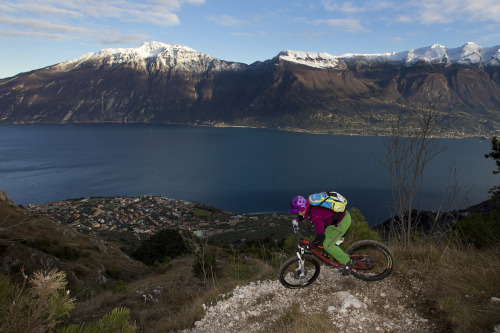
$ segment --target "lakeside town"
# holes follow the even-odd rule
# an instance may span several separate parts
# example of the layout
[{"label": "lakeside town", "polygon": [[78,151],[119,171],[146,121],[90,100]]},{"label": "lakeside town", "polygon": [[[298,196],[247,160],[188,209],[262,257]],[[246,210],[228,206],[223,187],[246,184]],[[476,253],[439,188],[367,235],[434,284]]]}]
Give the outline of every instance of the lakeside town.
[{"label": "lakeside town", "polygon": [[285,221],[289,224],[289,218],[284,214],[275,213],[261,214],[236,214],[194,202],[166,198],[159,195],[148,195],[144,196],[124,197],[99,197],[74,199],[28,206],[29,210],[35,214],[48,217],[58,222],[66,224],[83,233],[90,233],[102,231],[132,232],[139,239],[151,236],[166,228],[174,228],[191,231],[199,237],[211,237],[216,235],[241,233],[245,231],[254,232],[258,229],[271,229],[284,226]]}]

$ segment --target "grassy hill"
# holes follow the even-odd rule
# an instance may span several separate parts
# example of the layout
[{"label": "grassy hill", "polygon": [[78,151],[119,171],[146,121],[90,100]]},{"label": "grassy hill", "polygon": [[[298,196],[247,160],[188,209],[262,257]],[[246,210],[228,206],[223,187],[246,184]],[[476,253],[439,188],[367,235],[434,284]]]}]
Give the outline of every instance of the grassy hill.
[{"label": "grassy hill", "polygon": [[92,294],[102,286],[109,285],[119,280],[129,281],[139,277],[147,270],[146,265],[129,257],[116,247],[96,237],[82,234],[70,227],[44,217],[33,215],[27,210],[6,201],[0,201],[0,274],[21,277],[21,271],[28,275],[40,269],[56,268],[67,273],[69,286],[80,293],[87,294]]},{"label": "grassy hill", "polygon": [[[137,332],[168,332],[190,328],[205,315],[206,307],[231,298],[233,288],[260,280],[275,280],[279,266],[296,251],[296,238],[286,236],[286,221],[266,222],[261,233],[249,226],[250,235],[246,235],[244,229],[230,234],[223,244],[194,238],[186,244],[188,252],[175,257],[152,245],[165,244],[171,246],[172,238],[168,232],[164,237],[152,237],[140,244],[123,233],[84,234],[63,223],[32,214],[26,209],[0,197],[0,275],[9,275],[14,282],[23,282],[22,274],[30,275],[39,270],[54,268],[66,272],[69,290],[76,301],[74,308],[60,325],[94,322],[117,307],[130,309],[130,320],[136,324]],[[495,325],[500,322],[500,272],[500,246],[498,240],[479,248],[467,238],[457,237],[455,232],[432,236],[416,233],[411,245],[404,245],[393,240],[386,241],[395,256],[395,271],[384,283],[401,294],[399,305],[414,309],[434,327],[436,332],[492,332]],[[304,317],[303,309],[296,309],[293,316],[286,312],[268,328],[280,332],[294,332],[307,331],[315,317]],[[353,224],[346,238],[346,246],[360,238],[371,237],[373,232],[358,210],[351,210]],[[142,255],[158,253],[159,257],[149,261],[149,266],[130,257],[119,249],[128,243],[130,252],[142,246],[146,250]],[[476,226],[497,216],[481,205],[476,211],[465,223]],[[354,284],[347,279],[341,286],[330,286],[323,293],[337,292],[339,288],[354,288]],[[324,320],[327,313],[320,313],[319,325],[326,331],[332,326]],[[229,244],[234,240],[248,239],[237,246]],[[477,215],[489,219],[477,222]],[[255,302],[267,302],[269,299],[259,299]],[[476,239],[482,235],[473,234]]]}]

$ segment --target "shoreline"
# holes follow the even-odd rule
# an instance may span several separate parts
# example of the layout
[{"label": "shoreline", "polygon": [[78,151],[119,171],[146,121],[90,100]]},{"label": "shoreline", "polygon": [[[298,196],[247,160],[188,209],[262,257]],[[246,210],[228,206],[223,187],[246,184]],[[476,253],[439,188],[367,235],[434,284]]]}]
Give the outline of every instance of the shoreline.
[{"label": "shoreline", "polygon": [[[261,126],[239,125],[234,125],[223,123],[208,124],[204,123],[186,123],[168,122],[164,123],[138,122],[101,121],[91,122],[73,122],[69,123],[65,122],[24,122],[4,123],[0,121],[0,126],[13,126],[36,125],[60,125],[64,126],[79,125],[122,125],[127,126],[132,125],[176,126],[197,127],[222,128],[260,129],[281,131],[285,132],[302,133],[314,135],[347,136],[370,137],[390,137],[389,131],[372,131],[361,131],[357,132],[353,131],[346,131],[334,132],[331,130],[308,129],[289,127],[271,127]],[[429,136],[432,139],[467,139],[490,140],[495,134],[488,135],[483,133],[478,135],[466,134],[459,135],[451,133],[449,135]]]}]

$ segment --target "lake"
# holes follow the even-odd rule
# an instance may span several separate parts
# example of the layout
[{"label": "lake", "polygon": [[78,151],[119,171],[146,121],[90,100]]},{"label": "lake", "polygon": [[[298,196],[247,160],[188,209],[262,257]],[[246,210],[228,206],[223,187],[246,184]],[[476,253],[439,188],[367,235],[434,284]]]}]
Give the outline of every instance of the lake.
[{"label": "lake", "polygon": [[[375,158],[383,155],[383,138],[375,137],[319,135],[263,129],[195,127],[171,125],[37,125],[0,125],[0,188],[15,202],[22,205],[43,203],[73,198],[103,196],[130,196],[156,194],[170,198],[197,202],[240,213],[287,211],[291,198],[298,194],[305,196],[313,192],[333,190],[340,192],[349,200],[349,207],[358,207],[371,225],[381,223],[392,215],[389,174]],[[448,185],[450,163],[455,159],[457,170],[456,175],[460,190],[458,200],[462,202],[467,192],[465,206],[476,204],[488,198],[488,189],[499,182],[492,173],[495,168],[494,160],[483,158],[491,149],[491,142],[477,139],[441,139],[440,146],[447,149],[427,165],[423,188],[414,208],[433,209],[438,207]]]}]

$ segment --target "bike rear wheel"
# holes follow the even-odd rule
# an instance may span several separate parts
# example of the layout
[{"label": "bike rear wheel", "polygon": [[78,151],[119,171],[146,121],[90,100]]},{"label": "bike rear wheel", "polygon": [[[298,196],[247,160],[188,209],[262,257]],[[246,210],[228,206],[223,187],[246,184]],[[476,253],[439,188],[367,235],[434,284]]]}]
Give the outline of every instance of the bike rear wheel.
[{"label": "bike rear wheel", "polygon": [[317,259],[310,255],[303,255],[304,263],[304,268],[302,271],[299,266],[299,258],[295,257],[288,259],[281,267],[279,271],[279,279],[282,285],[288,288],[302,288],[308,286],[315,281],[318,276],[320,272],[320,264]]},{"label": "bike rear wheel", "polygon": [[389,276],[393,269],[394,262],[392,253],[385,245],[379,242],[371,240],[366,240],[357,242],[350,246],[346,252],[352,258],[356,259],[356,263],[351,273],[355,277],[367,281],[376,281],[381,280]]}]

